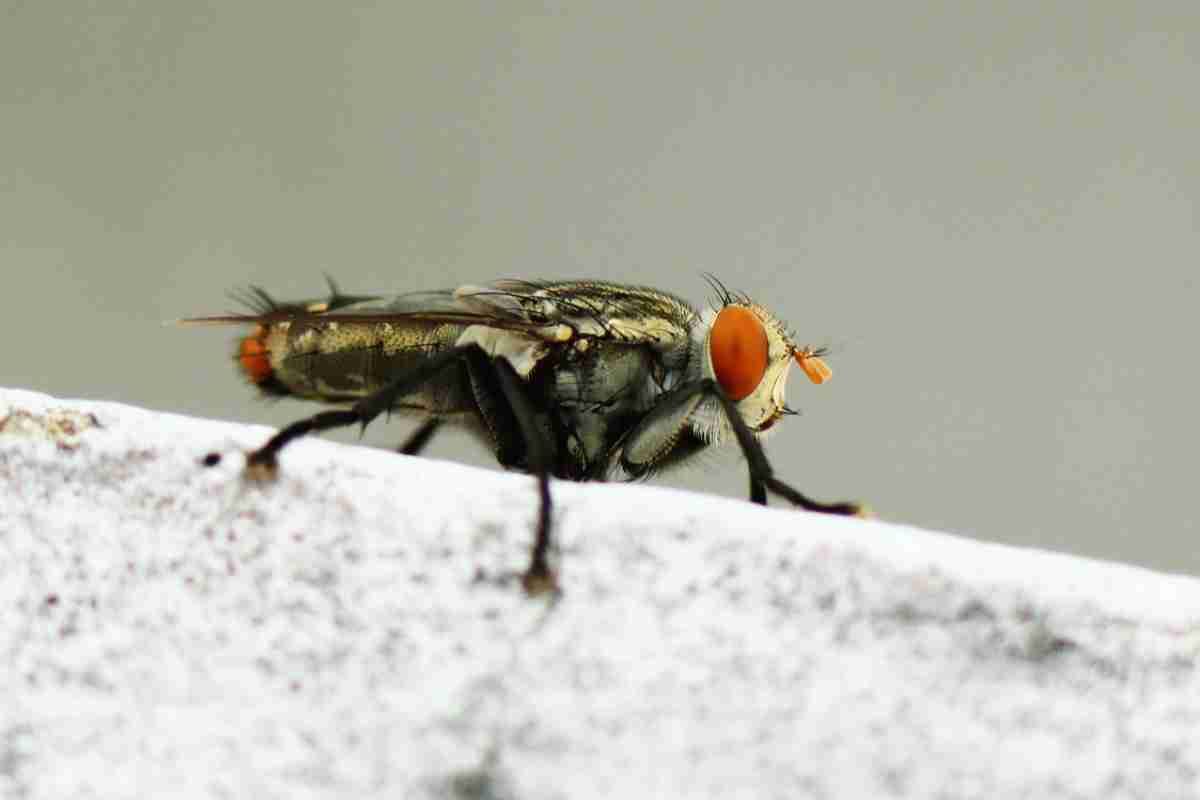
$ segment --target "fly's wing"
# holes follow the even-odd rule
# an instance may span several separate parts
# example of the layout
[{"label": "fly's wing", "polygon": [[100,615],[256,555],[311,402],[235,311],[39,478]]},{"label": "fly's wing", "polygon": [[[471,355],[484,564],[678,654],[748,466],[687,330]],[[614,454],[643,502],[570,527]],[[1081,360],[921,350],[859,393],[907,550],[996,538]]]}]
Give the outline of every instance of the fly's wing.
[{"label": "fly's wing", "polygon": [[250,307],[248,313],[215,315],[181,320],[182,325],[248,325],[252,332],[238,340],[235,358],[246,377],[264,392],[275,395],[292,395],[332,401],[362,396],[382,387],[388,374],[446,348],[476,344],[494,358],[506,358],[520,375],[527,378],[539,362],[560,343],[572,338],[571,328],[532,311],[505,294],[493,295],[491,288],[466,287],[459,289],[406,294],[381,302],[374,296],[347,296],[335,290],[328,299],[280,303],[261,289],[251,288],[234,297]]},{"label": "fly's wing", "polygon": [[336,294],[327,299],[279,302],[257,286],[230,295],[237,301],[249,307],[249,312],[193,317],[178,320],[181,325],[272,325],[282,323],[390,323],[421,322],[469,326],[480,325],[533,335],[545,334],[546,322],[537,320],[503,304],[472,302],[468,293],[465,299],[461,294],[463,290],[424,291],[400,295],[383,302],[379,296],[357,296]]},{"label": "fly's wing", "polygon": [[522,334],[549,342],[564,342],[581,335],[630,344],[648,344],[666,350],[685,346],[698,316],[695,310],[678,298],[659,290],[597,281],[533,281],[503,280],[484,286],[465,285],[454,290],[425,291],[400,295],[380,304],[378,297],[342,295],[331,282],[332,294],[327,300],[280,303],[255,286],[234,298],[251,307],[251,313],[197,317],[180,320],[185,325],[270,324],[295,321],[373,323],[414,321],[476,326]]},{"label": "fly's wing", "polygon": [[[278,302],[262,289],[251,288],[234,297],[250,307],[250,313],[196,317],[179,321],[186,325],[244,324],[252,327],[252,334],[239,340],[236,357],[248,379],[268,393],[318,395],[324,390],[311,385],[311,357],[350,352],[416,350],[427,353],[442,347],[476,345],[494,358],[506,358],[520,376],[528,378],[538,363],[557,347],[579,334],[572,321],[596,326],[595,311],[575,307],[561,298],[551,299],[538,295],[533,284],[510,284],[402,294],[383,303],[373,296],[347,296],[334,289],[326,300]],[[293,362],[310,365],[293,369]]]},{"label": "fly's wing", "polygon": [[[450,347],[477,346],[491,357],[507,361],[519,377],[532,381],[534,370],[552,354],[571,348],[588,355],[587,386],[573,385],[572,390],[606,397],[624,391],[648,392],[651,376],[659,388],[689,362],[698,314],[679,298],[652,289],[589,281],[535,282],[507,280],[486,285],[400,295],[389,300],[343,295],[335,290],[327,300],[280,303],[258,288],[245,291],[240,299],[250,305],[250,313],[195,317],[181,322],[194,325],[243,324],[253,329],[237,343],[235,358],[245,376],[263,392],[336,402],[370,395],[417,361]],[[581,371],[553,375],[555,383],[584,381]],[[657,352],[652,360],[643,351],[648,349]]]},{"label": "fly's wing", "polygon": [[573,335],[593,337],[620,343],[649,345],[666,351],[685,347],[698,318],[697,312],[681,299],[656,289],[597,281],[552,281],[536,282],[504,280],[473,292],[473,302],[484,302],[509,308],[517,307],[526,318],[568,327]]}]

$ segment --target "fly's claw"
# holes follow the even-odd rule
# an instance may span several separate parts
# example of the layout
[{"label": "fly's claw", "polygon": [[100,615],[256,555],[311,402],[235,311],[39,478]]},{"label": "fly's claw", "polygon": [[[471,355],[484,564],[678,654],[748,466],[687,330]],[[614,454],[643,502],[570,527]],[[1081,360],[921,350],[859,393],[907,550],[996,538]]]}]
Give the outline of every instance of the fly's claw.
[{"label": "fly's claw", "polygon": [[247,479],[253,482],[262,483],[273,481],[278,475],[278,462],[274,452],[260,450],[251,451],[247,456],[244,474]]},{"label": "fly's claw", "polygon": [[853,517],[861,519],[875,519],[877,516],[871,507],[864,504],[855,504],[856,509],[852,515]]},{"label": "fly's claw", "polygon": [[522,575],[521,581],[523,590],[528,597],[539,597],[545,595],[557,595],[561,593],[556,574],[550,568],[543,565],[534,565]]}]

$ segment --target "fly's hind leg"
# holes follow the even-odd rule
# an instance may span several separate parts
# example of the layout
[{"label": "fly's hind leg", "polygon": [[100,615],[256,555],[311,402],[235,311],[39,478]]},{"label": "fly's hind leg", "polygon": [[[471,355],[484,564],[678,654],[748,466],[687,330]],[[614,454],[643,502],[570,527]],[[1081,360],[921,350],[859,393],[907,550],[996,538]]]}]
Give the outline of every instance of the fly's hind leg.
[{"label": "fly's hind leg", "polygon": [[290,442],[307,434],[349,426],[361,421],[361,417],[355,409],[347,409],[322,412],[291,424],[277,432],[265,445],[247,455],[246,474],[250,479],[263,481],[275,478],[278,468],[277,454]]},{"label": "fly's hind leg", "polygon": [[[365,419],[354,409],[323,412],[300,421],[279,432],[272,440],[248,457],[247,469],[253,477],[270,478],[277,469],[277,453],[290,441],[311,432],[349,426],[360,422],[365,427],[371,420]],[[427,445],[442,424],[441,418],[431,416],[425,419],[397,449],[398,453],[406,455],[418,455]]]},{"label": "fly's hind leg", "polygon": [[[277,470],[278,454],[287,444],[310,433],[358,424],[364,427],[377,416],[392,407],[397,399],[434,377],[446,366],[465,359],[477,373],[493,373],[507,407],[515,421],[525,448],[526,464],[538,481],[540,503],[537,527],[529,566],[523,578],[523,587],[530,595],[558,590],[548,559],[551,543],[551,500],[549,490],[549,473],[552,465],[553,447],[546,432],[539,427],[533,403],[528,397],[521,379],[505,359],[492,360],[475,344],[448,349],[403,374],[375,393],[362,399],[348,409],[326,411],[298,421],[280,430],[265,445],[247,455],[247,472],[252,478],[272,477]],[[401,453],[415,454],[421,450],[439,427],[440,421],[431,417],[423,423],[400,448]]]},{"label": "fly's hind leg", "polygon": [[[278,453],[291,442],[308,434],[358,424],[364,427],[380,414],[392,407],[396,399],[436,376],[441,370],[472,352],[478,352],[475,345],[448,349],[404,373],[375,393],[362,399],[348,409],[324,411],[291,424],[280,430],[261,447],[247,455],[247,473],[251,478],[261,479],[273,477],[278,467]],[[416,451],[425,445],[437,426],[427,429],[427,422],[402,447],[402,452]]]}]

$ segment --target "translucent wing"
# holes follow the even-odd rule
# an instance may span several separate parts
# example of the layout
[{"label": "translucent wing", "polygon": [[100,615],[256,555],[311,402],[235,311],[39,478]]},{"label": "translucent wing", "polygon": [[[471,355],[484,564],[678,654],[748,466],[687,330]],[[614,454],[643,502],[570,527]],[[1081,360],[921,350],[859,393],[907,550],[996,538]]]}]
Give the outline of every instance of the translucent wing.
[{"label": "translucent wing", "polygon": [[185,318],[178,322],[184,325],[267,325],[288,322],[402,323],[409,322],[429,322],[466,325],[482,325],[533,334],[539,332],[546,324],[501,304],[472,302],[469,291],[465,298],[459,290],[424,291],[405,294],[385,300],[377,296],[340,296],[336,299],[279,303],[259,287],[251,287],[230,296],[251,309],[247,312]]},{"label": "translucent wing", "polygon": [[685,344],[698,314],[682,300],[659,290],[593,281],[536,281],[502,280],[484,286],[466,285],[453,290],[427,291],[403,294],[382,302],[379,297],[341,295],[333,285],[330,299],[280,303],[255,286],[234,297],[251,308],[251,313],[196,317],[179,320],[185,325],[258,324],[303,321],[378,323],[416,321],[487,327],[523,333],[552,341],[566,341],[577,336],[590,336],[633,344],[644,343],[670,348]]},{"label": "translucent wing", "polygon": [[576,333],[631,344],[648,344],[665,349],[685,346],[699,317],[694,309],[678,297],[655,289],[596,281],[557,281],[532,282],[507,280],[494,283],[476,297],[496,298],[494,301],[519,305],[529,316],[568,326]]}]

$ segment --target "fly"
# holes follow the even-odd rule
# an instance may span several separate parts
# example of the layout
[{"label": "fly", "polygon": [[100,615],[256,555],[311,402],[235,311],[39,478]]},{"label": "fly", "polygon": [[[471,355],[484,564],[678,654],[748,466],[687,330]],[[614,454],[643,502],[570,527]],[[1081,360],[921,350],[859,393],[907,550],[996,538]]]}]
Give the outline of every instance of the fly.
[{"label": "fly", "polygon": [[717,302],[701,312],[672,294],[650,288],[599,281],[499,281],[486,285],[400,295],[393,297],[342,295],[331,280],[328,298],[284,303],[255,287],[237,297],[251,312],[186,319],[185,324],[246,324],[252,331],[238,341],[236,359],[246,378],[266,394],[348,404],[347,408],[323,411],[287,426],[247,456],[247,474],[264,479],[276,474],[279,452],[292,441],[313,432],[369,423],[384,411],[419,413],[425,419],[398,451],[419,454],[444,421],[459,423],[474,431],[493,451],[500,465],[534,475],[541,496],[532,553],[522,583],[530,594],[556,587],[549,561],[552,540],[550,477],[579,481],[643,478],[726,442],[736,442],[748,462],[750,501],[764,505],[769,491],[809,511],[845,515],[859,514],[858,504],[814,501],[776,477],[759,440],[791,411],[785,403],[785,381],[793,363],[816,385],[832,376],[820,350],[801,346],[770,311],[709,277]]}]

